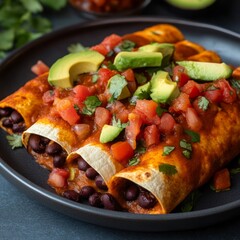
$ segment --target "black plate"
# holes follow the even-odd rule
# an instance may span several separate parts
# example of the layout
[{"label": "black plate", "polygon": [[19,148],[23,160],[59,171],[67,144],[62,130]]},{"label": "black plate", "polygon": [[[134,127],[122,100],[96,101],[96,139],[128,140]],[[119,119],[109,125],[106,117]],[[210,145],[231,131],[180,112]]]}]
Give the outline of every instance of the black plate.
[{"label": "black plate", "polygon": [[[56,195],[47,184],[48,172],[35,163],[32,157],[28,155],[25,149],[19,149],[12,151],[7,142],[3,131],[0,132],[1,143],[0,141],[1,172],[6,178],[36,200],[51,208],[78,219],[84,221],[104,226],[115,228],[139,231],[158,231],[191,229],[211,225],[240,215],[240,186],[239,175],[235,175],[232,180],[232,190],[227,192],[217,193],[211,191],[207,185],[202,189],[203,193],[194,211],[186,213],[176,212],[165,215],[141,215],[119,212],[115,212],[91,207],[86,205],[73,202]],[[206,48],[217,51],[222,57],[224,61],[234,65],[240,64],[240,35],[223,29],[203,24],[168,19],[154,18],[125,18],[123,19],[114,19],[90,23],[83,25],[75,25],[49,34],[29,44],[20,50],[15,52],[4,61],[0,67],[0,99],[1,99],[16,90],[28,80],[34,77],[30,70],[31,66],[39,59],[50,65],[58,58],[67,53],[67,48],[70,44],[80,42],[87,47],[98,43],[106,36],[112,33],[123,34],[133,32],[158,23],[170,23],[175,25],[183,32],[187,39],[200,43]]]}]

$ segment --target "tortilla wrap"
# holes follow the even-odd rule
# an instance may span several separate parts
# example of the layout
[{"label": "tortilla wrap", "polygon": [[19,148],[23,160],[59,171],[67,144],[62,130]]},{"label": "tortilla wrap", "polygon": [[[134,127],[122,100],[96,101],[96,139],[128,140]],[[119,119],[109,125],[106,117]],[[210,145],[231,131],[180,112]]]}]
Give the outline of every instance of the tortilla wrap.
[{"label": "tortilla wrap", "polygon": [[[139,165],[127,167],[112,177],[110,187],[110,191],[129,212],[140,213],[163,214],[171,212],[179,203],[185,199],[190,192],[201,186],[209,180],[214,173],[232,160],[240,153],[240,105],[239,101],[231,105],[227,104],[222,104],[209,129],[200,132],[201,139],[199,143],[192,143],[193,150],[191,159],[186,159],[183,155],[180,147],[176,145],[176,149],[168,156],[163,156],[163,150],[164,144],[162,143],[146,152],[141,158]],[[158,203],[153,209],[144,209],[137,207],[135,202],[126,202],[121,194],[125,182],[125,178],[137,184],[150,191],[158,199]],[[160,164],[170,164],[176,167],[177,173],[173,175],[168,175],[159,171]]]},{"label": "tortilla wrap", "polygon": [[[32,125],[37,119],[40,112],[43,106],[43,104],[42,97],[45,92],[51,89],[51,87],[48,83],[48,73],[39,76],[29,81],[22,87],[12,94],[0,101],[0,108],[11,108],[15,110],[20,113],[24,120],[26,127],[26,129]],[[0,121],[0,127],[6,131],[10,134],[14,133],[13,132],[12,129],[3,127],[2,125],[2,121]]]}]

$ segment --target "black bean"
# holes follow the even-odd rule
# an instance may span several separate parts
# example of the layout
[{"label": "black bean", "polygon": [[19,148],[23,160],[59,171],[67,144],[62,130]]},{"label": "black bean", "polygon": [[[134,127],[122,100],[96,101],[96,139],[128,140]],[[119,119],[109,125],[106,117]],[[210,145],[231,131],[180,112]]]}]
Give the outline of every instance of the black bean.
[{"label": "black bean", "polygon": [[137,199],[139,195],[139,187],[135,184],[131,183],[133,184],[129,184],[126,188],[124,195],[125,200],[129,201],[133,201]]},{"label": "black bean", "polygon": [[68,199],[73,201],[80,202],[81,199],[79,193],[78,193],[74,190],[67,190],[63,192],[63,197],[67,198]]},{"label": "black bean", "polygon": [[12,127],[13,132],[16,133],[22,133],[25,129],[26,127],[24,122],[19,122],[21,123],[14,123]]},{"label": "black bean", "polygon": [[95,193],[95,189],[93,187],[89,186],[85,186],[81,188],[80,195],[83,199],[89,199],[90,196]]},{"label": "black bean", "polygon": [[47,145],[50,141],[51,140],[45,137],[41,136],[41,142],[45,145]]},{"label": "black bean", "polygon": [[23,118],[20,113],[19,113],[15,110],[11,113],[10,118],[12,119],[13,123],[18,123],[23,122]]},{"label": "black bean", "polygon": [[52,156],[59,154],[62,150],[62,148],[59,144],[55,142],[51,142],[51,143],[47,145],[45,150],[47,154],[51,155]]},{"label": "black bean", "polygon": [[6,118],[4,119],[3,119],[2,123],[3,127],[8,128],[12,128],[13,124],[11,119],[10,118]]},{"label": "black bean", "polygon": [[86,176],[86,177],[92,180],[96,179],[95,178],[98,174],[98,173],[94,168],[90,167],[86,170],[85,174]]},{"label": "black bean", "polygon": [[97,192],[93,193],[89,198],[88,201],[91,206],[98,207],[103,207],[103,205],[101,199],[101,193]]},{"label": "black bean", "polygon": [[61,154],[59,155],[55,155],[53,158],[53,163],[54,167],[58,168],[62,168],[64,165],[66,161],[66,156],[65,154]]},{"label": "black bean", "polygon": [[101,200],[104,208],[110,210],[118,210],[119,208],[118,204],[114,197],[110,194],[108,193],[104,193],[103,195],[102,193]]},{"label": "black bean", "polygon": [[79,170],[85,171],[90,167],[88,163],[81,157],[79,157],[75,160],[77,161]]},{"label": "black bean", "polygon": [[95,178],[95,183],[98,188],[102,190],[108,190],[108,188],[103,178],[101,177],[103,176],[97,175]]},{"label": "black bean", "polygon": [[32,149],[34,151],[37,153],[44,153],[45,151],[45,144],[43,144],[41,140],[41,136],[33,134],[31,134],[31,137],[30,135],[28,143],[29,145]]},{"label": "black bean", "polygon": [[146,191],[141,191],[139,195],[137,200],[140,207],[141,206],[143,208],[147,209],[152,208],[154,207],[156,203],[156,199],[155,196],[153,196],[150,192]]},{"label": "black bean", "polygon": [[13,110],[10,108],[0,108],[0,118],[5,117],[9,117],[11,113]]}]

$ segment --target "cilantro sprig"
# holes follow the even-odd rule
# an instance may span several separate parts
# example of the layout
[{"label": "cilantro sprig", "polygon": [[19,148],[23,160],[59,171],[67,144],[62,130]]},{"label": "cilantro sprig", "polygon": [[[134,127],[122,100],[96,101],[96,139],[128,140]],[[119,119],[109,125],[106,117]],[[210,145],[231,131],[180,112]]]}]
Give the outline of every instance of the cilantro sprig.
[{"label": "cilantro sprig", "polygon": [[159,171],[164,174],[171,176],[176,174],[178,172],[176,166],[169,164],[163,163],[159,165]]},{"label": "cilantro sprig", "polygon": [[85,106],[82,111],[82,113],[86,115],[90,115],[90,116],[95,112],[96,108],[102,104],[98,97],[96,96],[89,96],[89,98],[88,96],[84,102]]},{"label": "cilantro sprig", "polygon": [[12,149],[19,148],[23,147],[22,140],[22,136],[17,134],[12,134],[14,135],[7,135],[6,137],[8,141],[10,146],[11,146]]},{"label": "cilantro sprig", "polygon": [[35,39],[44,34],[52,30],[52,26],[51,21],[41,15],[45,7],[47,7],[53,10],[59,10],[67,5],[67,0],[57,0],[59,1],[51,0],[18,0],[14,1],[8,0],[0,1],[0,30],[1,28],[0,37],[0,58],[5,57],[7,52],[19,47],[30,41]]}]

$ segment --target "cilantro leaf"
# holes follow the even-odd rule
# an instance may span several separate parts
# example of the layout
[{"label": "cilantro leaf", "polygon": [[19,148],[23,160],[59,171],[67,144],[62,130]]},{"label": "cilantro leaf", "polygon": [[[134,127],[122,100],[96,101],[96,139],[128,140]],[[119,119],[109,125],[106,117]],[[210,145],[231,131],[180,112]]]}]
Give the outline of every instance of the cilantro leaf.
[{"label": "cilantro leaf", "polygon": [[169,164],[163,163],[159,165],[159,171],[164,174],[171,176],[176,174],[177,172],[176,166]]},{"label": "cilantro leaf", "polygon": [[231,79],[230,82],[233,88],[234,87],[236,90],[238,95],[240,92],[240,81],[239,80]]},{"label": "cilantro leaf", "polygon": [[188,195],[186,199],[182,202],[181,207],[181,211],[184,212],[189,212],[193,210],[194,206],[195,206],[197,201],[198,201],[202,194],[199,190],[196,190],[194,191]]},{"label": "cilantro leaf", "polygon": [[234,169],[230,169],[230,173],[231,175],[235,175],[239,173],[240,173],[240,168],[232,168]]},{"label": "cilantro leaf", "polygon": [[140,159],[137,157],[132,157],[134,158],[130,159],[128,165],[130,166],[134,166],[140,163]]},{"label": "cilantro leaf", "polygon": [[174,146],[164,146],[162,156],[166,156],[170,154],[175,148]]},{"label": "cilantro leaf", "polygon": [[54,10],[59,10],[65,7],[67,3],[67,0],[56,0],[58,1],[54,0],[39,0],[42,4],[49,7]]},{"label": "cilantro leaf", "polygon": [[126,81],[124,76],[122,76],[119,74],[115,75],[109,80],[109,86],[108,84],[109,91],[112,95],[112,99],[110,100],[115,100],[121,95],[122,91],[127,84],[127,81]]},{"label": "cilantro leaf", "polygon": [[102,104],[100,100],[99,100],[97,96],[89,96],[89,98],[88,96],[84,102],[85,106],[82,111],[83,114],[87,115],[91,115],[95,112],[96,108]]},{"label": "cilantro leaf", "polygon": [[160,107],[162,106],[158,105],[156,109],[157,115],[161,117],[163,113],[167,111],[166,109]]},{"label": "cilantro leaf", "polygon": [[124,40],[123,42],[118,45],[115,49],[115,51],[119,52],[120,51],[132,51],[136,44],[133,42],[129,40]]},{"label": "cilantro leaf", "polygon": [[191,140],[193,143],[200,142],[200,135],[197,133],[191,130],[186,129],[183,131],[191,137]]},{"label": "cilantro leaf", "polygon": [[0,50],[9,50],[13,47],[14,41],[15,33],[13,29],[8,29],[10,30],[7,30],[0,32]]},{"label": "cilantro leaf", "polygon": [[204,111],[206,111],[208,109],[209,103],[208,99],[203,96],[201,96],[198,101],[198,104],[199,108],[203,110]]},{"label": "cilantro leaf", "polygon": [[6,137],[10,146],[13,148],[11,149],[19,148],[23,146],[22,141],[22,136],[17,134],[12,134],[14,135],[7,135]]},{"label": "cilantro leaf", "polygon": [[128,124],[129,123],[122,123],[120,119],[116,119],[116,116],[113,116],[112,121],[112,126],[116,126],[116,127],[124,129],[124,127],[125,129]]},{"label": "cilantro leaf", "polygon": [[84,47],[82,44],[78,43],[74,44],[72,44],[66,49],[71,53],[73,53],[85,51],[85,50],[89,48]]},{"label": "cilantro leaf", "polygon": [[43,6],[41,4],[38,0],[20,0],[20,1],[27,10],[32,13],[37,13],[42,11],[43,10]]},{"label": "cilantro leaf", "polygon": [[180,147],[186,149],[190,151],[192,151],[192,147],[190,143],[188,143],[185,139],[181,139],[183,140],[180,140]]},{"label": "cilantro leaf", "polygon": [[186,149],[182,151],[183,155],[188,159],[192,158],[191,157],[191,151],[190,151]]}]

